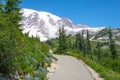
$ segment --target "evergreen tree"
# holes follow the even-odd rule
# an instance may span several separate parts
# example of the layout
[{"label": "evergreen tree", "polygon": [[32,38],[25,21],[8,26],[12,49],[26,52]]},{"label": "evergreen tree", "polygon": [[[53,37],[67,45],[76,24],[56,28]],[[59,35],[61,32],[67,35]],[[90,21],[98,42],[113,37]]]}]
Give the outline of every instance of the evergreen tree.
[{"label": "evergreen tree", "polygon": [[21,8],[20,10],[19,5],[22,1],[20,0],[7,0],[6,2],[5,11],[8,22],[10,22],[9,25],[11,23],[10,27],[11,25],[15,25],[13,26],[16,27],[19,31],[21,29],[18,29],[21,25],[20,26],[20,22],[22,19],[22,13],[20,13]]},{"label": "evergreen tree", "polygon": [[91,46],[89,36],[89,31],[87,29],[87,33],[86,42],[86,49],[87,53],[91,53]]},{"label": "evergreen tree", "polygon": [[3,5],[2,0],[0,0],[0,15],[3,11]]},{"label": "evergreen tree", "polygon": [[101,48],[100,43],[97,43],[96,50],[97,48],[97,53],[96,51],[97,55],[97,60],[100,61],[101,59]]},{"label": "evergreen tree", "polygon": [[57,49],[58,52],[62,50],[63,50],[62,45],[62,31],[60,27],[59,29],[59,36],[58,40],[59,38],[58,44],[59,42],[58,51]]},{"label": "evergreen tree", "polygon": [[76,49],[82,51],[85,55],[85,40],[83,34],[84,36],[84,31],[82,31],[82,35],[78,34],[76,34],[75,47]]},{"label": "evergreen tree", "polygon": [[86,52],[85,49],[85,43],[84,34],[84,30],[82,30],[82,49],[84,56]]},{"label": "evergreen tree", "polygon": [[2,0],[0,0],[0,30],[4,30],[3,25],[4,27],[4,20],[5,22],[4,18],[5,20],[4,15],[4,3],[3,5]]},{"label": "evergreen tree", "polygon": [[112,37],[113,37],[112,31],[110,27],[109,32],[109,49],[111,54],[111,58],[115,59],[117,55],[115,48],[115,43]]},{"label": "evergreen tree", "polygon": [[66,38],[66,34],[64,29],[64,25],[62,28],[59,28],[59,43],[58,41],[59,44],[57,52],[58,50],[58,53],[62,53],[63,52],[67,49]]},{"label": "evergreen tree", "polygon": [[82,51],[83,51],[83,38],[80,34],[79,36],[79,50]]},{"label": "evergreen tree", "polygon": [[87,29],[87,33],[86,42],[86,51],[90,56],[91,60],[92,58],[92,50],[90,41],[89,36],[89,31]]},{"label": "evergreen tree", "polygon": [[62,37],[63,45],[63,49],[66,50],[67,48],[66,42],[67,40],[66,33],[64,29],[64,25],[62,28]]},{"label": "evergreen tree", "polygon": [[[18,67],[19,61],[18,63],[18,59],[21,59],[23,57],[24,59],[24,56],[20,56],[23,54],[21,53],[20,55],[20,48],[19,46],[21,45],[20,40],[21,42],[21,38],[20,37],[22,33],[18,30],[20,30],[19,27],[21,25],[19,25],[21,18],[21,14],[18,13],[20,13],[19,4],[19,0],[6,0],[5,4],[3,5],[5,6],[0,7],[0,11],[2,11],[2,15],[4,18],[3,17],[3,21],[4,22],[0,21],[2,23],[2,27],[4,31],[1,32],[5,32],[1,35],[2,37],[0,45],[0,51],[1,49],[0,56],[0,64],[1,62],[0,66],[1,64],[0,69],[0,73],[3,75],[7,76],[11,76],[11,74],[14,74]],[[4,16],[3,14],[4,12]]]},{"label": "evergreen tree", "polygon": [[80,34],[78,34],[80,33],[76,34],[75,44],[75,48],[78,50],[80,50],[80,45],[81,47],[80,42]]}]

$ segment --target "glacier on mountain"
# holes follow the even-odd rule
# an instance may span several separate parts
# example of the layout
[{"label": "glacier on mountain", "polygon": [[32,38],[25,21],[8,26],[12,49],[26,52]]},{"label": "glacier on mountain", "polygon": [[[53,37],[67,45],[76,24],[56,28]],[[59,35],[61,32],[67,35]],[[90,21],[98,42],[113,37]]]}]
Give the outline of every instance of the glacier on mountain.
[{"label": "glacier on mountain", "polygon": [[23,20],[20,22],[24,25],[22,27],[23,31],[21,32],[26,33],[28,33],[29,37],[36,37],[40,38],[40,41],[45,41],[49,39],[52,39],[58,37],[58,31],[60,26],[61,28],[64,24],[64,27],[66,31],[67,35],[76,35],[74,34],[79,33],[83,30],[89,30],[90,34],[94,34],[104,28],[105,27],[96,28],[92,28],[86,25],[82,25],[82,24],[75,25],[70,19],[66,18],[61,18],[51,13],[42,11],[39,11],[28,9],[23,8],[21,11],[23,14]]}]

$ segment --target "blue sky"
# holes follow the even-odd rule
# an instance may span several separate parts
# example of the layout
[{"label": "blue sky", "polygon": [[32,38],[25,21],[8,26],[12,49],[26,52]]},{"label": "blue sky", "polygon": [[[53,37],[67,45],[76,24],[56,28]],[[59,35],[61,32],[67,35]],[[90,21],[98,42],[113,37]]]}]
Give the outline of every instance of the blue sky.
[{"label": "blue sky", "polygon": [[44,11],[51,12],[51,13],[61,17],[65,17],[69,18],[76,24],[84,24],[92,27],[109,26],[113,27],[120,28],[120,0],[23,0],[22,4],[21,5],[22,8],[27,8],[36,10],[40,11]]}]

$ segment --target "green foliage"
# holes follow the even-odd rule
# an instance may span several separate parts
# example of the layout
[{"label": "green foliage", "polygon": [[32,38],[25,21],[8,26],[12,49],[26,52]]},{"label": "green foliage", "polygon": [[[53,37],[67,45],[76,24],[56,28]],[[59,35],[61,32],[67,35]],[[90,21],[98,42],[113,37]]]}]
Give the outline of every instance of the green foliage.
[{"label": "green foliage", "polygon": [[[46,76],[47,70],[46,72],[46,67],[44,67],[44,64],[47,63],[50,65],[51,61],[51,56],[48,55],[51,54],[47,52],[49,52],[49,48],[47,44],[41,42],[37,39],[33,38],[28,38],[28,36],[27,34],[25,35],[22,34],[20,29],[18,28],[22,26],[21,25],[20,22],[22,18],[21,16],[22,16],[20,12],[19,3],[20,5],[21,0],[5,0],[5,2],[6,3],[2,4],[0,1],[0,78],[1,76],[10,77],[10,78],[15,76],[13,75],[17,75],[17,74],[22,76],[21,79],[22,79],[26,76],[24,75],[29,73],[31,75],[31,79],[35,77],[39,77],[39,79],[44,80],[46,80]],[[5,5],[3,6],[1,5]]]},{"label": "green foliage", "polygon": [[76,34],[75,47],[77,50],[80,50],[82,46],[81,47],[82,40],[81,42],[81,37],[80,33],[78,34]]},{"label": "green foliage", "polygon": [[[85,39],[84,39],[82,35],[78,34],[75,36],[68,36],[66,39],[67,42],[66,42],[68,45],[69,46],[67,50],[62,54],[69,55],[73,56],[79,59],[81,59],[90,66],[96,71],[100,74],[100,76],[104,78],[106,80],[119,80],[120,78],[120,74],[119,76],[120,70],[120,63],[119,65],[120,61],[120,57],[119,53],[120,49],[119,50],[120,46],[118,45],[116,45],[114,44],[111,49],[115,49],[113,47],[116,46],[117,48],[117,55],[118,57],[114,59],[111,58],[112,55],[110,50],[109,44],[111,44],[110,41],[108,42],[91,41],[89,39],[89,33],[86,34],[88,35],[85,41]],[[55,41],[55,39],[51,41],[55,46],[52,47],[54,48],[58,47],[58,40],[56,39]],[[90,52],[89,53],[91,52],[91,54],[86,54],[86,51]],[[85,45],[82,47],[81,49],[81,45]],[[85,44],[81,44],[81,42],[83,43]],[[107,33],[108,35],[108,32]]]},{"label": "green foliage", "polygon": [[97,57],[98,61],[101,61],[102,56],[101,58],[101,52],[102,54],[100,43],[97,43],[96,50]]},{"label": "green foliage", "polygon": [[90,50],[92,50],[90,41],[89,36],[89,31],[87,29],[87,33],[86,44],[86,51],[88,54],[93,52]]},{"label": "green foliage", "polygon": [[112,38],[113,36],[112,31],[113,30],[109,29],[109,47],[111,54],[111,58],[115,59],[117,57],[117,53],[115,47],[115,43],[113,39]]},{"label": "green foliage", "polygon": [[120,59],[116,59],[114,60],[110,58],[109,59],[107,58],[108,59],[104,58],[100,61],[103,62],[100,64],[110,69],[120,73]]},{"label": "green foliage", "polygon": [[67,48],[66,38],[66,34],[64,29],[64,25],[62,28],[59,28],[59,36],[58,41],[59,45],[57,50],[59,54],[60,53],[64,53],[64,52]]}]

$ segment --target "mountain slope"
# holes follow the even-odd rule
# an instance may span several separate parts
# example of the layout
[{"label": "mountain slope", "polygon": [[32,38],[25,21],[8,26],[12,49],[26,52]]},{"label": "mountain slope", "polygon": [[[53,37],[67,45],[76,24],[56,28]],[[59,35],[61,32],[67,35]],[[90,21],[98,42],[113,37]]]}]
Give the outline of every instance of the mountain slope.
[{"label": "mountain slope", "polygon": [[[95,34],[91,39],[91,40],[95,40],[103,42],[108,42],[109,40],[109,35],[108,31],[109,33],[109,28],[105,28]],[[112,29],[113,36],[113,40],[114,39],[116,44],[120,45],[120,28],[116,28],[118,29]]]},{"label": "mountain slope", "polygon": [[[109,36],[108,31],[109,33],[109,28],[105,28],[103,29],[98,32],[93,36],[93,40],[94,40],[107,39]],[[115,38],[120,36],[120,29],[112,29],[113,36],[114,40]]]},{"label": "mountain slope", "polygon": [[76,25],[69,19],[67,18],[61,18],[57,16],[47,12],[39,11],[28,9],[22,9],[21,12],[23,13],[23,17],[24,17],[21,23],[23,24],[22,30],[23,28],[23,33],[28,33],[29,35],[29,37],[36,37],[40,38],[41,41],[46,41],[46,40],[58,37],[58,30],[60,26],[61,28],[64,24],[65,31],[66,29],[66,34],[69,35],[76,35],[74,34],[79,33],[83,30],[89,30],[90,34],[94,34],[102,29],[103,29],[103,27],[99,28],[92,28],[88,26],[80,24]]}]

